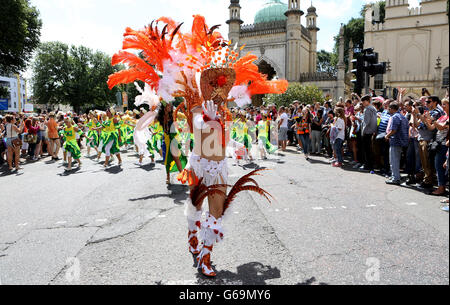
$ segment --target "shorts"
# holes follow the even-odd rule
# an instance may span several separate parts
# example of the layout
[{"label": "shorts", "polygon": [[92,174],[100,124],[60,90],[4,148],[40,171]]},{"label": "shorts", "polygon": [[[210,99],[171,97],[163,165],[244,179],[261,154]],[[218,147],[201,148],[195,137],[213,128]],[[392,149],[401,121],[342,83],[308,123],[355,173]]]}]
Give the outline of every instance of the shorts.
[{"label": "shorts", "polygon": [[6,147],[9,148],[14,148],[13,144],[12,146],[12,141],[18,139],[18,137],[13,137],[15,138],[7,138],[6,141]]},{"label": "shorts", "polygon": [[288,130],[290,130],[286,127],[281,127],[279,131],[278,140],[281,141],[287,141],[288,139]]}]

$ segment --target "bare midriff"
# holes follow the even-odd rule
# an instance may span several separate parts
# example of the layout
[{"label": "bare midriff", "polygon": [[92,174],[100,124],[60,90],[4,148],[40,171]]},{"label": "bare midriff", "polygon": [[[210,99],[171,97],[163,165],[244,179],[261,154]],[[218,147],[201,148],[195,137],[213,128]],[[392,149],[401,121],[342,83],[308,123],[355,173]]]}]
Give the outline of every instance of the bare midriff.
[{"label": "bare midriff", "polygon": [[[222,140],[222,134],[227,131],[223,130],[220,134],[217,129],[218,123],[216,122],[209,123],[205,123],[211,125],[211,128],[200,130],[194,124],[194,147],[193,152],[197,155],[205,159],[213,161],[219,162],[225,159],[226,155],[226,145],[223,145]],[[194,115],[202,115],[199,113],[195,113]]]}]

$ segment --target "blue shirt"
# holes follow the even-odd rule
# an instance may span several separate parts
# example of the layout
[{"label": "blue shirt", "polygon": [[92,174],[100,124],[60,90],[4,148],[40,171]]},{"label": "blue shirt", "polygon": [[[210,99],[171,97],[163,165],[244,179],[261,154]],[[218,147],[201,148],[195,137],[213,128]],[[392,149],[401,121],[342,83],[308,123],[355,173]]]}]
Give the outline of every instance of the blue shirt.
[{"label": "blue shirt", "polygon": [[390,146],[397,146],[406,147],[408,146],[409,138],[409,123],[407,119],[399,112],[396,112],[391,118],[392,121],[390,126],[390,130],[396,131],[396,133],[390,137]]},{"label": "blue shirt", "polygon": [[381,118],[380,123],[378,127],[378,135],[382,133],[386,133],[386,132],[388,125],[389,121],[392,116],[388,110],[384,110],[381,115]]}]

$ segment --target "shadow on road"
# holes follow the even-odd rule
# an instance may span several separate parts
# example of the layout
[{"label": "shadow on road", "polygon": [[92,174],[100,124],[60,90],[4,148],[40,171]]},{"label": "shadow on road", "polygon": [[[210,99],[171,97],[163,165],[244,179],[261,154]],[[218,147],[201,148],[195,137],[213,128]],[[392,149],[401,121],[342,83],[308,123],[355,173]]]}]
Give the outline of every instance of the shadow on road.
[{"label": "shadow on road", "polygon": [[105,169],[105,173],[106,172],[110,174],[118,174],[123,171],[122,167],[118,165],[111,167]]},{"label": "shadow on road", "polygon": [[216,278],[208,278],[204,276],[200,273],[197,276],[199,286],[200,285],[267,285],[266,280],[275,279],[282,277],[279,268],[264,265],[258,262],[251,262],[237,267],[237,274],[229,271],[218,271]]},{"label": "shadow on road", "polygon": [[305,281],[301,283],[297,283],[296,285],[314,285],[312,284],[319,285],[328,285],[327,283],[323,283],[323,282],[316,283],[317,281],[315,277],[311,277],[313,278],[308,279]]},{"label": "shadow on road", "polygon": [[330,163],[326,161],[315,159],[309,158],[309,163],[314,164],[321,164],[330,166]]},{"label": "shadow on road", "polygon": [[24,170],[20,171],[15,170],[15,169],[11,171],[6,167],[5,169],[1,169],[0,172],[0,177],[13,176],[13,175],[18,176],[20,176],[24,174],[23,171]]},{"label": "shadow on road", "polygon": [[188,198],[189,194],[189,187],[184,185],[171,185],[167,186],[169,193],[159,194],[154,194],[147,196],[139,198],[133,198],[128,200],[132,202],[138,201],[142,201],[149,200],[166,197],[174,200],[174,203],[178,205],[183,205],[185,200]]},{"label": "shadow on road", "polygon": [[70,170],[66,170],[62,173],[57,174],[62,177],[66,177],[71,175],[76,174],[84,173],[84,171],[81,171],[81,169],[77,167],[78,168],[75,168],[69,171]]},{"label": "shadow on road", "polygon": [[150,163],[145,165],[144,165],[140,167],[142,169],[146,171],[151,171],[155,169],[155,165],[154,163]]}]

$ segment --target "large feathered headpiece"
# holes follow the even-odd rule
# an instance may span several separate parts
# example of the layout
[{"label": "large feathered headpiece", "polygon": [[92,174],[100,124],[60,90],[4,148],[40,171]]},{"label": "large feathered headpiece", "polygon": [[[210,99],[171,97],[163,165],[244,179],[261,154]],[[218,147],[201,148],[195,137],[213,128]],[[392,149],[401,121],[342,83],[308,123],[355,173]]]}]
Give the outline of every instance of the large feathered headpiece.
[{"label": "large feathered headpiece", "polygon": [[[191,109],[201,105],[204,100],[213,100],[218,103],[230,101],[235,101],[240,107],[251,102],[250,97],[255,94],[282,93],[287,90],[288,82],[284,80],[268,81],[266,75],[260,73],[254,63],[257,59],[256,55],[248,54],[240,58],[236,45],[232,47],[230,42],[226,41],[217,30],[219,26],[207,27],[204,16],[194,15],[193,25],[190,33],[182,33],[180,29],[182,25],[167,17],[163,17],[153,22],[142,30],[137,31],[127,28],[124,35],[123,50],[132,49],[138,51],[138,55],[125,51],[120,51],[112,57],[112,65],[123,63],[129,68],[109,76],[108,84],[110,89],[119,84],[130,83],[140,79],[166,101],[171,101],[178,97],[184,97],[184,102],[180,104],[174,114],[176,116],[178,111],[184,112],[191,126],[192,118]],[[229,114],[225,103],[218,108]],[[159,23],[164,24],[161,31]]]}]

